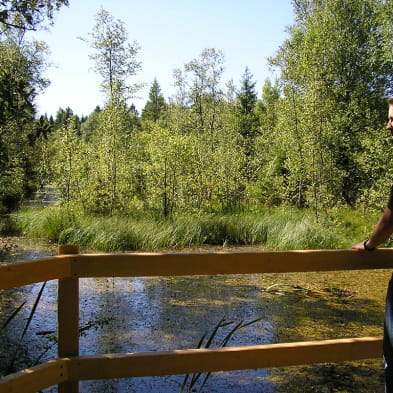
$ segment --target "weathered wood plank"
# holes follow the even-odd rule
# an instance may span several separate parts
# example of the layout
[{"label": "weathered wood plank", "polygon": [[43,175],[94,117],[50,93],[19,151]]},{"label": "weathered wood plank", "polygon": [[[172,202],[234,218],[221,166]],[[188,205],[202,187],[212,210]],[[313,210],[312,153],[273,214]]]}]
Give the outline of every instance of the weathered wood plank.
[{"label": "weathered wood plank", "polygon": [[297,365],[326,362],[334,362],[382,357],[382,339],[378,337],[363,338],[344,339],[291,343],[262,345],[242,347],[231,347],[215,349],[200,349],[178,350],[163,352],[135,353],[123,354],[113,354],[93,356],[83,356],[71,359],[69,374],[71,380],[79,380],[102,379],[183,374],[197,372],[220,371],[266,368]]},{"label": "weathered wood plank", "polygon": [[[79,356],[79,279],[76,277],[68,277],[66,278],[59,279],[58,288],[58,353],[59,357]],[[58,393],[79,393],[79,385],[77,381],[68,381],[58,385]],[[68,254],[77,254],[80,249],[76,246],[59,246],[59,253],[65,252]]]},{"label": "weathered wood plank", "polygon": [[77,356],[79,352],[79,282],[78,278],[67,278],[59,280],[58,293],[58,347],[59,357]]},{"label": "weathered wood plank", "polygon": [[55,385],[68,379],[68,368],[67,366],[70,361],[66,359],[60,359],[56,360],[52,360],[37,366],[0,378],[0,393],[34,393]]},{"label": "weathered wood plank", "polygon": [[[79,303],[78,277],[133,276],[165,276],[296,272],[347,270],[378,269],[393,269],[393,249],[384,249],[370,253],[349,250],[268,252],[139,254],[113,254],[67,255],[9,265],[0,266],[0,289],[59,278],[59,356],[72,356],[72,362],[63,363],[59,372],[57,361],[17,373],[0,380],[0,392],[33,392],[60,382],[59,392],[78,392],[78,380],[179,374],[196,372],[260,368],[372,358],[382,356],[381,338],[370,338],[335,340],[217,349],[184,350],[167,352],[123,354],[78,357]],[[60,252],[78,252],[67,247]],[[71,369],[68,379],[66,372]]]},{"label": "weathered wood plank", "polygon": [[263,273],[301,272],[318,271],[381,269],[393,269],[393,249],[381,249],[371,253],[349,250],[327,250],[268,252],[203,253],[154,253],[108,254],[63,255],[25,262],[0,266],[0,289],[4,289],[58,278],[77,277],[166,276]]},{"label": "weathered wood plank", "polygon": [[73,273],[79,277],[114,277],[137,276],[166,276],[199,275],[264,273],[301,272],[347,270],[382,269],[393,268],[393,249],[388,249],[374,251],[373,253],[351,250],[292,251],[278,252],[247,252],[221,253],[167,253],[163,254],[157,253],[152,254],[146,253],[124,254],[100,254],[78,255],[73,265]]},{"label": "weathered wood plank", "polygon": [[23,262],[4,265],[0,265],[0,289],[5,289],[55,279],[67,277],[71,276],[71,269],[70,256],[55,256],[46,258]]},{"label": "weathered wood plank", "polygon": [[58,247],[58,253],[59,255],[72,254],[79,254],[79,246],[75,244],[59,244]]}]

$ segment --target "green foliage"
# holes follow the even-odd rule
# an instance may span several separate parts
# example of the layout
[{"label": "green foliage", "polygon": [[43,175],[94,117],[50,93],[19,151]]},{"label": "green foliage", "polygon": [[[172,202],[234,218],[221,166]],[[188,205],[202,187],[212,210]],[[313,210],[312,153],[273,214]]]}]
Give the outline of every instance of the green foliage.
[{"label": "green foliage", "polygon": [[375,223],[376,216],[365,218],[360,211],[340,211],[330,215],[326,215],[317,221],[311,211],[279,208],[271,210],[228,214],[185,214],[167,220],[145,215],[128,216],[118,215],[110,217],[83,214],[73,205],[46,208],[42,210],[24,210],[14,215],[16,224],[25,236],[43,238],[62,243],[76,243],[88,249],[107,251],[158,250],[163,249],[197,247],[205,245],[220,246],[233,246],[258,245],[268,249],[278,250],[301,249],[330,249],[348,247],[359,237],[364,237]]},{"label": "green foliage", "polygon": [[362,151],[361,140],[369,138],[367,130],[381,126],[381,110],[386,111],[386,107],[381,107],[381,99],[390,83],[392,66],[383,54],[384,31],[381,19],[386,10],[380,0],[369,0],[362,2],[349,2],[341,0],[328,0],[322,1],[306,0],[293,3],[297,21],[289,30],[290,38],[283,43],[276,57],[270,61],[280,69],[284,95],[284,103],[277,129],[277,141],[288,145],[285,163],[287,167],[286,194],[290,201],[300,206],[311,206],[317,211],[325,206],[339,203],[354,204],[360,196],[360,190],[367,187],[368,169],[359,165],[358,158]]},{"label": "green foliage", "polygon": [[[156,79],[152,85],[140,122],[136,111],[126,105],[127,76],[132,76],[140,67],[136,60],[137,48],[127,44],[127,35],[122,23],[103,10],[98,13],[91,43],[96,50],[95,61],[109,95],[108,105],[101,111],[95,111],[80,127],[74,123],[72,134],[67,123],[51,140],[60,152],[53,164],[53,177],[64,201],[76,203],[83,212],[114,215],[147,212],[173,218],[184,212],[231,212],[256,206],[295,206],[299,208],[312,208],[316,219],[323,217],[325,210],[337,206],[355,206],[360,203],[375,207],[382,203],[381,199],[389,173],[388,145],[373,142],[386,110],[381,98],[388,89],[392,77],[390,57],[383,54],[393,33],[387,22],[391,3],[374,0],[353,3],[342,0],[303,0],[294,3],[295,24],[289,28],[289,38],[284,42],[271,62],[282,74],[276,82],[265,81],[259,101],[251,72],[246,68],[238,89],[228,83],[226,92],[223,84],[224,54],[213,48],[203,50],[201,54],[174,72],[176,94],[167,106]],[[308,223],[298,229],[308,236]],[[292,247],[292,240],[286,236],[286,247]],[[64,138],[64,128],[72,138]]]},{"label": "green foliage", "polygon": [[156,122],[161,118],[162,118],[166,110],[166,104],[164,96],[162,95],[160,87],[156,78],[154,80],[149,92],[149,98],[144,107],[142,111],[142,119],[151,121]]},{"label": "green foliage", "polygon": [[83,191],[83,180],[85,177],[85,158],[83,146],[78,135],[78,130],[75,118],[71,118],[67,125],[63,127],[52,137],[50,146],[51,154],[50,153],[51,160],[50,165],[52,173],[52,177],[56,180],[61,199],[70,202],[81,196]]},{"label": "green foliage", "polygon": [[256,82],[252,81],[253,76],[247,66],[246,69],[242,77],[240,90],[237,95],[238,104],[236,113],[238,118],[238,126],[239,132],[245,140],[255,138],[259,133],[259,125],[258,118],[255,111],[257,100],[257,95],[255,88]]},{"label": "green foliage", "polygon": [[8,209],[12,208],[16,208],[19,204],[22,198],[24,191],[24,176],[23,171],[20,165],[19,160],[12,160],[7,164],[8,168],[4,169],[0,176],[0,213],[5,213]]},{"label": "green foliage", "polygon": [[108,11],[101,9],[96,16],[96,23],[90,35],[91,37],[90,44],[96,52],[89,57],[95,62],[95,69],[101,76],[103,80],[101,85],[111,101],[118,93],[122,96],[127,96],[138,90],[138,85],[130,86],[127,83],[127,79],[135,74],[141,68],[141,64],[137,60],[137,55],[140,48],[138,43],[135,40],[132,44],[127,43],[128,35],[123,22],[118,19],[116,20]]},{"label": "green foliage", "polygon": [[31,209],[22,209],[14,216],[15,224],[18,227],[21,234],[34,238],[41,238],[53,242],[59,242],[59,237],[63,230],[77,225],[78,221],[78,216],[77,209],[71,205],[64,208],[54,207],[48,207],[43,210],[30,208]]},{"label": "green foliage", "polygon": [[68,6],[68,0],[42,0],[38,1],[14,0],[2,0],[0,7],[0,20],[1,34],[10,30],[19,30],[23,31],[28,30],[34,30],[47,19],[51,22],[53,20],[54,12],[58,10],[62,5]]},{"label": "green foliage", "polygon": [[9,33],[4,39],[0,40],[0,213],[17,207],[23,196],[36,188],[38,181],[38,172],[37,165],[41,158],[40,144],[45,135],[40,123],[34,123],[34,99],[39,91],[48,86],[48,81],[42,77],[42,73],[45,68],[44,56],[47,50],[45,44],[38,42],[28,42]]},{"label": "green foliage", "polygon": [[96,108],[87,118],[81,125],[81,134],[84,141],[85,142],[90,142],[90,140],[96,129],[98,128],[99,124],[99,120],[100,114],[102,110],[98,105]]},{"label": "green foliage", "polygon": [[221,85],[221,81],[224,68],[224,55],[222,51],[211,48],[203,50],[199,57],[192,60],[184,65],[183,70],[177,68],[174,72],[175,85],[177,89],[175,99],[179,110],[181,114],[180,122],[180,128],[182,132],[192,131],[201,133],[206,132],[213,132],[222,127],[222,118],[221,114],[223,105],[223,91]]},{"label": "green foliage", "polygon": [[234,106],[233,115],[233,121],[236,132],[238,132],[241,138],[239,143],[243,150],[244,155],[244,159],[242,171],[243,175],[248,182],[253,182],[256,178],[256,169],[258,162],[256,155],[255,146],[256,137],[261,134],[259,117],[256,109],[257,107],[257,94],[255,90],[256,83],[252,79],[253,77],[247,66],[242,78],[240,91],[237,94],[237,99]]},{"label": "green foliage", "polygon": [[[270,207],[281,206],[313,209],[315,223],[310,217],[299,219],[294,229],[289,223],[280,228],[281,218],[266,231],[258,224],[257,235],[242,221],[231,223],[214,219],[217,239],[196,219],[193,236],[182,225],[176,229],[189,239],[178,238],[166,225],[157,243],[160,247],[197,242],[248,244],[257,241],[267,244],[276,237],[283,248],[307,247],[311,244],[329,246],[335,242],[327,231],[326,239],[313,232],[332,207],[362,205],[375,208],[384,206],[391,172],[390,142],[379,133],[387,108],[381,97],[391,91],[393,57],[390,49],[393,30],[390,23],[393,11],[392,1],[372,0],[353,2],[342,0],[300,0],[293,3],[296,20],[288,30],[288,38],[269,62],[282,73],[277,81],[266,80],[259,99],[251,72],[246,67],[238,89],[231,83],[223,84],[224,55],[220,50],[209,48],[174,72],[175,96],[166,102],[155,79],[141,117],[126,101],[137,87],[128,81],[141,68],[137,58],[139,46],[136,42],[129,44],[125,25],[104,10],[99,11],[89,41],[95,52],[92,56],[108,99],[104,108],[98,108],[86,119],[75,116],[70,108],[60,108],[54,121],[43,117],[34,121],[34,97],[48,83],[42,76],[45,48],[43,44],[17,44],[16,35],[11,33],[0,44],[0,205],[0,212],[17,205],[27,191],[52,182],[59,192],[60,203],[77,211],[77,216],[101,215],[134,217],[148,214],[168,225],[187,213],[193,217],[245,211],[262,206]],[[141,240],[137,229],[123,238],[119,232],[104,248],[111,248],[113,243],[130,244],[132,248],[144,247],[151,240]],[[291,235],[295,230],[307,239],[304,244]],[[76,236],[75,227],[71,222],[66,238]],[[80,228],[81,238],[91,238],[90,232]],[[242,228],[243,233],[233,233],[232,226]],[[67,2],[56,2],[56,7]]]},{"label": "green foliage", "polygon": [[56,114],[54,121],[54,126],[55,128],[59,128],[67,126],[71,119],[76,123],[75,126],[79,126],[80,121],[78,117],[78,116],[75,115],[70,107],[68,107],[64,109],[63,108],[59,108]]},{"label": "green foliage", "polygon": [[190,159],[192,139],[188,136],[172,133],[168,130],[153,125],[150,132],[146,136],[146,142],[149,160],[146,173],[147,173],[146,181],[147,191],[151,198],[152,206],[162,206],[160,210],[165,217],[171,216],[179,198],[183,192],[186,180],[184,174],[190,168],[186,161]]}]

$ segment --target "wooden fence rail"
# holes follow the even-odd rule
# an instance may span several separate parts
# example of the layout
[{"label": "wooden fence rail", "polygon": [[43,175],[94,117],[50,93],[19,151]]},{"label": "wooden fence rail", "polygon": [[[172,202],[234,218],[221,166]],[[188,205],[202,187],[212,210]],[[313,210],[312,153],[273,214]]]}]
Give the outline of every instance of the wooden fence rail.
[{"label": "wooden fence rail", "polygon": [[182,374],[196,372],[221,371],[248,369],[373,358],[382,356],[382,338],[378,337],[343,339],[208,349],[194,349],[147,353],[111,354],[92,356],[79,356],[79,277],[117,277],[164,276],[270,273],[350,270],[379,269],[393,269],[393,249],[378,250],[371,253],[350,250],[267,252],[201,253],[171,253],[99,254],[79,255],[77,247],[64,247],[59,250],[61,255],[44,259],[0,266],[0,289],[4,289],[59,278],[58,307],[58,338],[59,358],[19,372],[0,379],[0,393],[32,393],[59,383],[59,393],[77,393],[79,381],[89,379],[103,379]]}]

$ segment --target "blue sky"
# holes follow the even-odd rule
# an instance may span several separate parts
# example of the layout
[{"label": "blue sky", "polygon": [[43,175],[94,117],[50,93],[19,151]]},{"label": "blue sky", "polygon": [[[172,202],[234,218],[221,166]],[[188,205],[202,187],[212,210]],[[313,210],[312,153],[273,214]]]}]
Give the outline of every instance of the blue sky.
[{"label": "blue sky", "polygon": [[93,50],[77,37],[87,37],[92,30],[96,13],[103,8],[125,23],[131,41],[137,41],[141,47],[138,58],[142,63],[142,70],[133,78],[132,82],[143,82],[148,85],[138,94],[141,98],[132,100],[138,110],[142,109],[146,101],[151,84],[156,77],[166,99],[173,95],[173,69],[179,68],[198,56],[206,48],[222,49],[225,57],[225,71],[223,77],[223,82],[233,79],[237,87],[247,65],[254,76],[259,94],[265,79],[274,77],[267,64],[267,58],[273,55],[287,36],[286,27],[293,23],[293,13],[291,0],[153,0],[148,1],[102,0],[70,0],[70,7],[61,9],[56,15],[54,26],[48,31],[33,33],[34,38],[45,41],[51,50],[49,61],[53,64],[44,75],[51,80],[51,86],[37,98],[37,108],[39,113],[55,114],[59,107],[71,107],[76,114],[87,115],[97,106],[104,104],[104,97],[99,88],[101,78],[92,70],[93,64],[89,57]]}]

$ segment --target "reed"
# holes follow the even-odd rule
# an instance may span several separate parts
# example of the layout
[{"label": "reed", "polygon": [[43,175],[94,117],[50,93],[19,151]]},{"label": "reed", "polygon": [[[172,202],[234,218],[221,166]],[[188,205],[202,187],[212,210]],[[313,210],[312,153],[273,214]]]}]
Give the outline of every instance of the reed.
[{"label": "reed", "polygon": [[[242,320],[236,323],[235,321],[226,321],[224,316],[213,328],[209,335],[208,332],[203,334],[197,345],[197,349],[202,348],[209,348],[213,346],[214,341],[218,341],[217,346],[222,348],[227,346],[232,337],[241,329],[254,324],[262,320],[264,318],[258,318],[251,321],[246,321]],[[201,392],[211,375],[211,372],[205,373],[203,380],[199,382],[203,374],[204,373],[199,372],[192,374],[186,374],[183,380],[179,393]],[[217,340],[218,332],[222,329],[231,325],[231,328],[221,341]],[[198,382],[200,385],[197,387]]]},{"label": "reed", "polygon": [[113,252],[118,251],[148,251],[191,248],[207,245],[212,246],[256,246],[274,250],[347,248],[369,234],[378,217],[375,213],[366,217],[358,211],[341,209],[329,212],[317,220],[311,211],[287,208],[265,209],[229,214],[218,213],[214,214],[181,214],[168,219],[161,219],[150,215],[134,217],[130,216],[96,216],[79,213],[60,206],[55,206],[42,209],[24,209],[12,216],[13,223],[10,227],[19,229],[20,233],[28,237],[45,239],[53,242],[68,243],[76,243],[87,249],[92,250]]}]

